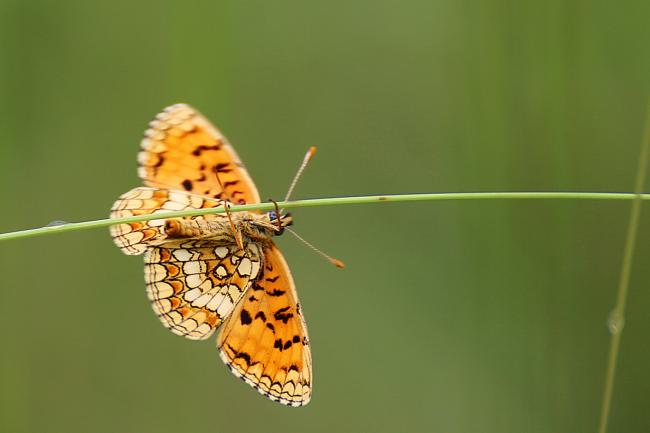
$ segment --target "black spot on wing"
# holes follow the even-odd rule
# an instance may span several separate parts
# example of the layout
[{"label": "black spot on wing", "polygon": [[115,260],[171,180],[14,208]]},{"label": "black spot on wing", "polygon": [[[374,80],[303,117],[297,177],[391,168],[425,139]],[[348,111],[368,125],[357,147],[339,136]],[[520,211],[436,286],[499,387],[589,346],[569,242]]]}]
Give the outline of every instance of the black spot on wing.
[{"label": "black spot on wing", "polygon": [[275,314],[283,313],[289,310],[291,308],[288,306],[281,308],[277,310]]},{"label": "black spot on wing", "polygon": [[165,159],[163,156],[159,156],[159,158],[157,162],[153,165],[150,167],[153,167],[155,169],[160,167],[164,163]]},{"label": "black spot on wing", "polygon": [[283,295],[287,292],[282,290],[276,289],[275,289],[271,292],[267,292],[269,291],[265,292],[270,296],[278,297]]},{"label": "black spot on wing", "polygon": [[213,171],[221,173],[228,173],[232,171],[229,167],[230,164],[228,163],[218,163],[213,166]]},{"label": "black spot on wing", "polygon": [[253,322],[250,315],[247,310],[243,309],[242,310],[240,314],[240,320],[242,325],[247,325]]},{"label": "black spot on wing", "polygon": [[250,366],[251,364],[251,359],[249,354],[245,352],[238,352],[234,359],[243,359],[246,363],[246,364]]},{"label": "black spot on wing", "polygon": [[285,324],[293,317],[293,313],[289,312],[286,312],[291,308],[287,306],[282,308],[278,310],[274,313],[274,318],[279,321],[281,321]]},{"label": "black spot on wing", "polygon": [[201,145],[197,146],[192,153],[195,156],[200,156],[203,151],[212,150],[218,150],[221,148],[220,144],[216,144],[211,146],[207,145]]}]

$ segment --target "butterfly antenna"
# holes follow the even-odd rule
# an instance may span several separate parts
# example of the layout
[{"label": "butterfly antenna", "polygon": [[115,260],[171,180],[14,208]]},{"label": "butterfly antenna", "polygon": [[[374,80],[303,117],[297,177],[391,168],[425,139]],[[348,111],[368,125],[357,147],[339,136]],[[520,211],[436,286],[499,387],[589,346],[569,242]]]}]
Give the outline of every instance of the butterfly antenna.
[{"label": "butterfly antenna", "polygon": [[284,199],[285,202],[288,201],[296,185],[298,180],[302,174],[307,165],[312,158],[316,152],[316,146],[311,146],[308,150],[302,162],[291,183],[286,195]]},{"label": "butterfly antenna", "polygon": [[293,230],[287,227],[283,228],[294,236],[308,247],[320,255],[325,258],[331,263],[337,267],[341,269],[345,268],[345,264],[341,261],[328,255],[307,241],[299,235]]},{"label": "butterfly antenna", "polygon": [[[307,165],[316,153],[316,146],[311,146],[308,150],[302,162],[291,183],[284,200],[285,202],[289,200],[298,180],[302,174]],[[282,227],[294,236],[305,245],[337,267],[342,269],[345,268],[345,264],[341,261],[335,258],[330,256],[314,246],[299,235],[293,230],[287,227]],[[277,208],[277,204],[274,202],[276,209],[276,214],[280,215]]]}]

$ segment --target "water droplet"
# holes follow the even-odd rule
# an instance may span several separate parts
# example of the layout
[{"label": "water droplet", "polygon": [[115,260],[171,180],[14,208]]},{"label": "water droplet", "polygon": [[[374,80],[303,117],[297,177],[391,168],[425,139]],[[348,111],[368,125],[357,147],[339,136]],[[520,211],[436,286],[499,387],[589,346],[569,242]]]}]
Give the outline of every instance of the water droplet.
[{"label": "water droplet", "polygon": [[617,334],[621,332],[624,326],[624,318],[617,309],[613,309],[608,318],[607,325],[609,332],[613,335]]},{"label": "water droplet", "polygon": [[68,224],[68,222],[60,220],[53,220],[46,225],[46,227],[52,227],[64,225]]}]

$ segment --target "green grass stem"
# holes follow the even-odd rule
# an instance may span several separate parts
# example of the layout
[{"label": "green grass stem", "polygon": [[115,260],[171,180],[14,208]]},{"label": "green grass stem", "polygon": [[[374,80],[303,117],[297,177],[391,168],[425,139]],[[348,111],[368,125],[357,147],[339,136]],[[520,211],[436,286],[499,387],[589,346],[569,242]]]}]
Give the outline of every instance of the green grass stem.
[{"label": "green grass stem", "polygon": [[645,184],[648,155],[650,151],[650,104],[648,108],[644,135],[639,156],[635,186],[635,199],[632,203],[628,225],[615,306],[609,316],[608,327],[611,334],[610,345],[606,370],[598,433],[606,433],[610,415],[612,398],[616,373],[618,356],[620,351],[620,342],[625,320],[625,311],[631,271],[641,211],[641,194]]},{"label": "green grass stem", "polygon": [[[540,199],[603,200],[650,200],[650,194],[619,193],[579,192],[469,192],[465,193],[429,193],[367,196],[309,199],[284,202],[277,202],[282,209],[292,209],[306,207],[351,205],[358,204],[422,201],[481,200]],[[89,229],[107,227],[115,224],[142,221],[219,213],[223,213],[223,207],[207,209],[176,211],[139,216],[65,223],[53,223],[47,226],[37,228],[4,233],[0,233],[0,241]],[[258,210],[263,211],[269,211],[274,209],[274,205],[270,202],[244,205],[237,205],[230,207],[230,212]]]}]

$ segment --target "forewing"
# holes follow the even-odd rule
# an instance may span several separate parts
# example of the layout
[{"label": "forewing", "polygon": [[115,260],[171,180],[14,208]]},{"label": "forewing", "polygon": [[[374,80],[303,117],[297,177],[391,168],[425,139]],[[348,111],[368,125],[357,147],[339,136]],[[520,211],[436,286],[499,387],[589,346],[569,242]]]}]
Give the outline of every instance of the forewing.
[{"label": "forewing", "polygon": [[264,250],[264,263],[262,273],[250,288],[224,325],[218,340],[221,358],[236,376],[240,377],[270,399],[290,406],[300,406],[308,403],[311,396],[312,377],[311,356],[305,323],[301,313],[291,273],[281,253],[274,245]]},{"label": "forewing", "polygon": [[174,333],[190,339],[206,339],[227,318],[244,293],[259,274],[262,259],[261,251],[257,245],[250,243],[245,251],[241,250],[235,245],[216,245],[210,239],[200,240],[174,240],[160,247],[152,247],[144,254],[146,289],[154,310],[164,325]]},{"label": "forewing", "polygon": [[[196,110],[185,104],[177,104],[167,108],[152,121],[141,144],[142,149],[138,156],[139,174],[146,186],[186,191],[218,199],[225,199],[234,203],[256,203],[260,201],[258,192],[251,178],[233,148],[222,134],[205,118]],[[221,185],[216,177],[218,171]]]},{"label": "forewing", "polygon": [[[109,217],[114,218],[153,214],[178,210],[212,208],[220,206],[222,202],[193,194],[179,191],[159,190],[151,188],[138,187],[122,195],[114,204]],[[165,238],[164,231],[165,219],[157,219],[155,220],[117,224],[110,227],[111,236],[116,244],[125,254],[134,255],[142,254],[150,245],[156,243]],[[213,214],[209,215],[188,217],[193,220],[226,218],[223,214]]]}]

